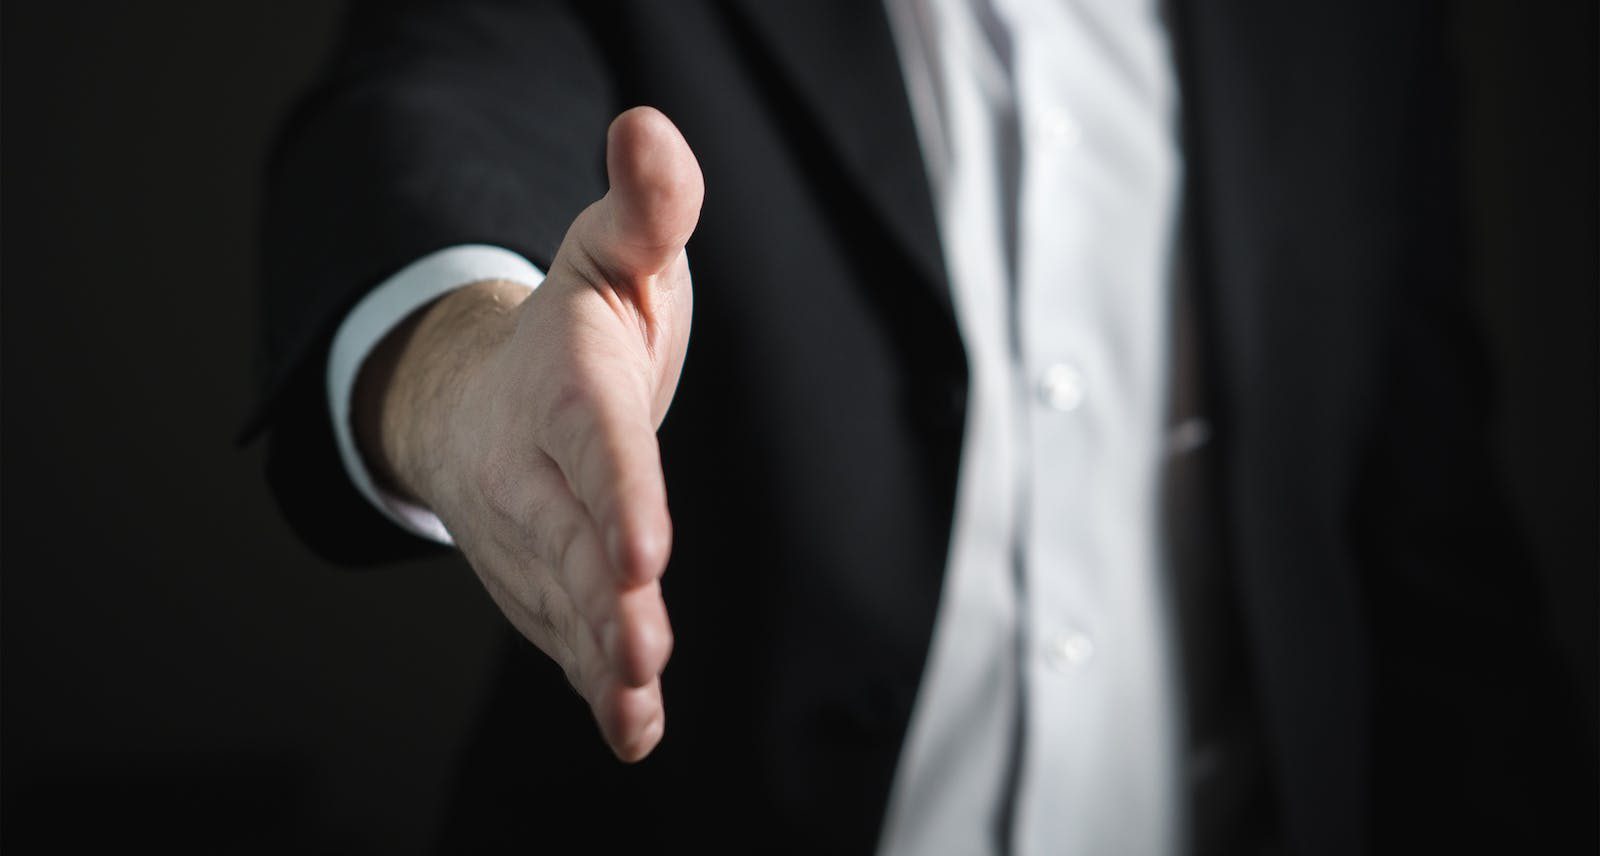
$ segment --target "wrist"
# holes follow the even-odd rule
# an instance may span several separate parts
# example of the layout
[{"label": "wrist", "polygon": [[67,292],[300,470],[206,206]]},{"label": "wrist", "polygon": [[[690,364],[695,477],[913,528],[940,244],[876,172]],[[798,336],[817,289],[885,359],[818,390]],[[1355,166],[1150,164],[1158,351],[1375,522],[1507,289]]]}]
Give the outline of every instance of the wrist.
[{"label": "wrist", "polygon": [[376,480],[392,493],[436,509],[439,476],[446,471],[454,433],[452,426],[470,387],[517,324],[515,310],[530,292],[526,285],[496,279],[464,286],[419,309],[382,339],[362,367],[355,386],[353,418],[357,444]]}]

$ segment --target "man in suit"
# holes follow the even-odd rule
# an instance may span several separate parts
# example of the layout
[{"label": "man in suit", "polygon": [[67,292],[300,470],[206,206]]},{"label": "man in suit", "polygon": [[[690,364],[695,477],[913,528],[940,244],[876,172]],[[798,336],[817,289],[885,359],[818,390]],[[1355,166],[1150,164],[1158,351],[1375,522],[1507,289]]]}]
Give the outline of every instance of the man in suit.
[{"label": "man in suit", "polygon": [[[359,3],[327,80],[299,111],[274,162],[267,220],[270,478],[307,542],[342,561],[391,560],[452,539],[521,636],[463,775],[448,834],[452,847],[571,842],[826,852],[1000,851],[1353,853],[1377,845],[1507,842],[1538,833],[1543,670],[1526,571],[1488,480],[1481,381],[1463,318],[1444,40],[1423,11],[1403,5],[1118,11],[1117,4],[1084,4],[1074,25],[1019,3],[741,3]],[[1080,134],[1105,168],[1038,186],[1029,94],[1040,80],[1060,82],[1092,121],[1038,123],[1056,143]],[[974,560],[986,515],[1012,491],[1000,561]],[[1056,25],[1088,46],[1054,77],[1038,33]],[[1182,497],[1165,540],[1171,563],[1153,557],[1153,503]],[[1061,327],[1090,316],[1076,360],[1051,354]],[[991,625],[963,619],[987,586],[1004,585]],[[1162,463],[1153,452],[1162,419],[1188,457]],[[1091,393],[1121,420],[1072,422]],[[1092,259],[1079,295],[1064,257]],[[391,327],[395,294],[425,299]],[[976,43],[981,55],[961,78],[952,59]],[[1169,293],[1161,247],[1180,247]],[[1068,210],[1034,208],[1065,186]],[[999,647],[962,659],[994,627]],[[1008,399],[1013,367],[1029,395]]]}]

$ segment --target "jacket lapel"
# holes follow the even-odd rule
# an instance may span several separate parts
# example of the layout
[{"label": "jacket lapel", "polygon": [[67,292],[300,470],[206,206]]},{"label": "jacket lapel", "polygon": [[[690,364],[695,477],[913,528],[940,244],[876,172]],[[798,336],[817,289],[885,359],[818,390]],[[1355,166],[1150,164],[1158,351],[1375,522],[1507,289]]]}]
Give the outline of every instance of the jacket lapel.
[{"label": "jacket lapel", "polygon": [[1375,335],[1371,295],[1394,284],[1393,208],[1404,108],[1398,63],[1412,50],[1373,4],[1367,7],[1183,2],[1176,5],[1190,212],[1197,228],[1195,261],[1201,320],[1207,329],[1231,550],[1244,622],[1252,644],[1291,850],[1310,854],[1363,853],[1368,832],[1372,693],[1363,607],[1344,517],[1354,438],[1361,436],[1372,347],[1361,345]]},{"label": "jacket lapel", "polygon": [[755,42],[767,51],[803,120],[815,128],[828,152],[837,160],[846,180],[860,191],[868,208],[933,292],[945,314],[953,314],[930,191],[896,50],[882,3],[857,0],[728,0],[735,24],[748,29]]}]

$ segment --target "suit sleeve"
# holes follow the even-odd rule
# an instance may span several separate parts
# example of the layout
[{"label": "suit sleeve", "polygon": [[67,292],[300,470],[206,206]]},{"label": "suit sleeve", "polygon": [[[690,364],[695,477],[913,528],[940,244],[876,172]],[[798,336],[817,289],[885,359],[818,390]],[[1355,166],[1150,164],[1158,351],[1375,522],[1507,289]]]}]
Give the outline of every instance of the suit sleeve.
[{"label": "suit sleeve", "polygon": [[607,63],[589,15],[564,2],[356,2],[323,81],[299,106],[282,133],[267,169],[262,244],[264,370],[258,409],[245,430],[246,439],[267,433],[267,480],[289,524],[314,551],[335,562],[361,564],[405,558],[437,548],[396,528],[362,499],[346,478],[334,441],[324,379],[331,339],[343,319],[364,294],[408,264],[440,248],[471,243],[505,247],[546,268],[574,215],[604,192],[603,142],[616,105]]}]

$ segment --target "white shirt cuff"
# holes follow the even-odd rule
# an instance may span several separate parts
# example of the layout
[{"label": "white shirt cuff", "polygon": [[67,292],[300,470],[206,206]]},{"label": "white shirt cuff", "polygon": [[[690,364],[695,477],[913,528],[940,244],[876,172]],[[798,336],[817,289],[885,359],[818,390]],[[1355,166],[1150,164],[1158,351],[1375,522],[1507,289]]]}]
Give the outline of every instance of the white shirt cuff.
[{"label": "white shirt cuff", "polygon": [[507,280],[527,285],[530,290],[542,282],[544,274],[520,254],[491,245],[459,245],[433,252],[404,268],[374,289],[347,315],[335,335],[330,352],[326,376],[328,400],[338,449],[344,468],[357,490],[386,516],[411,533],[447,545],[454,541],[438,517],[424,506],[401,498],[377,487],[356,445],[351,419],[353,389],[361,367],[375,346],[408,316],[434,300],[461,287],[486,280]]}]

